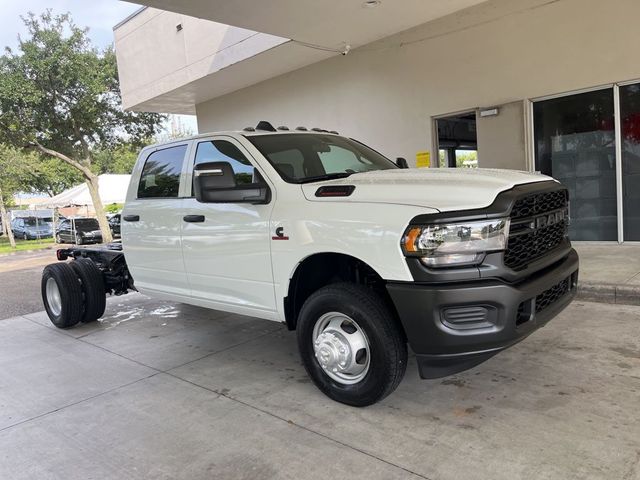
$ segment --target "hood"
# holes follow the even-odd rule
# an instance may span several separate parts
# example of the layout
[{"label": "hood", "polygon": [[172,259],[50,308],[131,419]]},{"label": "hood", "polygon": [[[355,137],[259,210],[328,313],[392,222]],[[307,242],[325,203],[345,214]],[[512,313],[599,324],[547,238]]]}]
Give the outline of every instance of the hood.
[{"label": "hood", "polygon": [[[310,201],[331,202],[353,202],[401,204],[432,208],[442,212],[489,207],[499,193],[510,189],[519,184],[554,180],[547,176],[514,170],[435,168],[432,169],[396,169],[357,173],[343,179],[317,182],[301,185],[305,197]],[[352,185],[356,187],[353,193],[347,197],[333,197],[317,198],[315,193],[319,187],[330,185]]]}]

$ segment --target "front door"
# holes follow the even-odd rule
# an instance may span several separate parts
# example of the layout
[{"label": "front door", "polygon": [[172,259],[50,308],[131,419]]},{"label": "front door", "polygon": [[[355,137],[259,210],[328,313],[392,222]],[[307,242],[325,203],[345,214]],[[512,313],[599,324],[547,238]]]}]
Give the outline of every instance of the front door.
[{"label": "front door", "polygon": [[[270,238],[269,224],[273,203],[262,205],[254,205],[250,203],[201,203],[192,197],[184,200],[184,212],[189,220],[197,219],[202,221],[182,221],[183,254],[185,266],[193,297],[210,307],[249,315],[254,314],[267,318],[275,315],[276,308],[270,254]],[[227,162],[232,166],[237,184],[257,182],[262,176],[248,153],[241,144],[231,137],[218,136],[198,141],[195,145],[189,171],[193,171],[193,165],[209,162]]]}]

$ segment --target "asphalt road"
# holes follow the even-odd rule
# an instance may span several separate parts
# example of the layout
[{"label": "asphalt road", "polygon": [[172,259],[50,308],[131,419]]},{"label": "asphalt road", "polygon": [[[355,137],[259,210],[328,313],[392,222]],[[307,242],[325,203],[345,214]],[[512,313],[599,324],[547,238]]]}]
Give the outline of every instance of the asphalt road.
[{"label": "asphalt road", "polygon": [[0,320],[26,314],[37,312],[44,309],[41,298],[40,289],[41,273],[45,265],[56,261],[55,250],[51,249],[32,252],[20,252],[15,254],[0,256]]}]

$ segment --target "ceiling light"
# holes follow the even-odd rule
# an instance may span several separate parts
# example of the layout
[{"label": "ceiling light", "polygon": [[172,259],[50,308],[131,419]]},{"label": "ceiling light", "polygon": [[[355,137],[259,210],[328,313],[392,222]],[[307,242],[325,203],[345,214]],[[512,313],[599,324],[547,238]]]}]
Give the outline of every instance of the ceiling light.
[{"label": "ceiling light", "polygon": [[382,2],[381,0],[366,0],[363,5],[364,7],[371,8],[379,6]]}]

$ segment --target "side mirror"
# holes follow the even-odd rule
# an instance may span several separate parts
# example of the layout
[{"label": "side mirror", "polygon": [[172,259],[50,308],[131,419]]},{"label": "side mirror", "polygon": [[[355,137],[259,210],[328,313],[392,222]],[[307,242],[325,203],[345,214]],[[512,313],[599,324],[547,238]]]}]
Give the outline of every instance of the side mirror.
[{"label": "side mirror", "polygon": [[196,165],[194,172],[193,188],[197,201],[204,203],[241,203],[264,204],[269,203],[270,199],[270,190],[267,184],[263,182],[248,184],[237,185],[234,172],[231,166],[228,162],[209,162]]},{"label": "side mirror", "polygon": [[397,166],[401,169],[408,169],[409,167],[408,163],[406,159],[402,157],[398,157],[395,162]]}]

